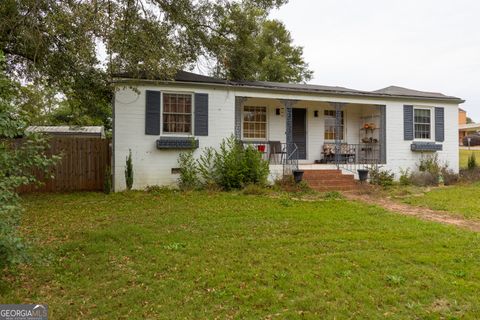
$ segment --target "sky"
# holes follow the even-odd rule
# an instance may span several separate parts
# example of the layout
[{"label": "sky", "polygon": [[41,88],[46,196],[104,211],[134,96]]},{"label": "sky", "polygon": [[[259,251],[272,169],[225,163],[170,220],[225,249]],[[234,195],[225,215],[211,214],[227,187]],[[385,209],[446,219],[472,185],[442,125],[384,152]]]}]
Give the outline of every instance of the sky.
[{"label": "sky", "polygon": [[299,0],[290,0],[289,3],[271,13],[271,17],[283,21],[290,31],[295,44],[304,47],[304,56],[314,74],[310,84],[336,85],[361,90],[375,90],[393,85],[419,90],[437,92],[459,97],[467,101],[461,106],[474,121],[480,121],[480,1],[475,0]]}]

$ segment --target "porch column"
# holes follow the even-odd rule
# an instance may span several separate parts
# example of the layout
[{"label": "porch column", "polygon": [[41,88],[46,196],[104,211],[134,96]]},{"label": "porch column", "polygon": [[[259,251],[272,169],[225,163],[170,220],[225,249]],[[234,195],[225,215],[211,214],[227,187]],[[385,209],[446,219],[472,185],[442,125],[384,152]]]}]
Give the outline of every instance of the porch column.
[{"label": "porch column", "polygon": [[386,125],[386,105],[381,105],[379,106],[380,112],[380,133],[379,137],[380,149],[380,159],[379,159],[381,164],[386,164],[386,154],[387,142],[386,140],[387,136]]},{"label": "porch column", "polygon": [[242,112],[243,106],[245,102],[247,99],[247,97],[237,96],[235,98],[235,103],[234,122],[235,120],[234,132],[236,139],[241,140],[242,117]]},{"label": "porch column", "polygon": [[335,162],[337,165],[340,163],[341,149],[341,141],[340,137],[341,123],[342,118],[341,114],[343,109],[346,104],[347,103],[343,103],[336,102],[332,103],[330,103],[334,106],[335,110],[335,127],[334,131],[335,139]]}]

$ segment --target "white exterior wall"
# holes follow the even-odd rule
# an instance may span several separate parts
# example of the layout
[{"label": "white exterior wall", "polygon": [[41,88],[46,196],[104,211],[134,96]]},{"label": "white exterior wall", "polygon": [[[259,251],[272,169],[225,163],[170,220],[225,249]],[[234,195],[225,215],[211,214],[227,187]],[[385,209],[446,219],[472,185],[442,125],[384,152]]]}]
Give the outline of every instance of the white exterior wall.
[{"label": "white exterior wall", "polygon": [[[459,169],[459,154],[457,138],[458,134],[458,105],[437,103],[435,102],[418,102],[414,103],[396,102],[388,102],[386,114],[387,126],[387,163],[386,168],[395,172],[398,178],[401,169],[415,168],[422,156],[428,155],[428,153],[423,154],[419,152],[414,152],[410,151],[410,146],[412,142],[403,140],[403,105],[405,104],[423,107],[428,107],[432,108],[431,115],[434,119],[434,107],[443,107],[445,112],[445,124],[444,128],[445,138],[445,142],[436,142],[443,145],[443,151],[437,151],[439,160],[448,166],[457,173]],[[432,119],[431,142],[435,142],[435,125]]]},{"label": "white exterior wall", "polygon": [[[364,115],[367,106],[357,106],[368,104],[386,105],[387,141],[387,168],[399,175],[400,169],[414,168],[422,154],[410,151],[411,141],[403,141],[403,104],[444,107],[445,113],[445,139],[443,143],[443,151],[438,152],[439,158],[442,162],[448,162],[453,171],[458,171],[458,125],[457,121],[458,105],[409,100],[398,101],[367,98],[330,96],[315,94],[297,94],[286,92],[276,92],[254,89],[232,89],[210,85],[165,84],[161,85],[138,84],[135,90],[119,86],[115,96],[114,117],[114,185],[116,192],[125,189],[124,169],[128,150],[132,150],[134,174],[134,189],[141,189],[149,185],[169,185],[177,183],[178,175],[171,173],[171,169],[178,167],[178,156],[181,150],[156,150],[156,141],[160,136],[145,135],[145,90],[154,90],[165,92],[207,93],[209,97],[209,135],[198,137],[200,148],[195,151],[195,156],[199,155],[204,147],[217,147],[223,139],[234,133],[235,119],[234,113],[235,105],[235,96],[243,96],[250,97],[245,104],[268,106],[268,140],[275,140],[285,142],[285,119],[281,99],[298,100],[294,107],[307,107],[307,159],[303,163],[310,163],[321,158],[324,132],[323,110],[330,107],[327,102],[342,102],[356,105],[347,105],[345,111],[346,133],[346,143],[359,143],[359,129],[363,123],[359,117]],[[275,108],[281,108],[281,116],[275,115]],[[314,118],[314,110],[318,110],[319,116]],[[434,137],[434,123],[432,123],[432,137]]]}]

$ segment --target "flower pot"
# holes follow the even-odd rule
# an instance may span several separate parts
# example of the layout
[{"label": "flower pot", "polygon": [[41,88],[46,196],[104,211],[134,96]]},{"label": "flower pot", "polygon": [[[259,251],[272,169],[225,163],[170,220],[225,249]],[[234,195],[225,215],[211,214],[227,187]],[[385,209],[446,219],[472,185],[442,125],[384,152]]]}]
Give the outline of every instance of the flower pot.
[{"label": "flower pot", "polygon": [[367,180],[368,176],[369,170],[365,169],[359,169],[357,170],[358,172],[360,182],[365,182]]},{"label": "flower pot", "polygon": [[293,170],[294,181],[297,183],[301,182],[303,178],[304,171],[302,170]]}]

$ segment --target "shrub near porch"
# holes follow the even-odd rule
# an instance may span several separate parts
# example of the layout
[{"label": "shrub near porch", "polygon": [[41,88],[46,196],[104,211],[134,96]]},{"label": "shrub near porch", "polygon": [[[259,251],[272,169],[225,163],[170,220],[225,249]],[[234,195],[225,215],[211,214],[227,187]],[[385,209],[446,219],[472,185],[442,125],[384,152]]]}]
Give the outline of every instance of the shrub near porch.
[{"label": "shrub near porch", "polygon": [[82,314],[86,318],[161,318],[165,319],[192,318],[355,318],[455,318],[474,319],[480,312],[480,266],[478,262],[480,244],[478,235],[458,229],[386,212],[379,208],[341,200],[319,201],[295,201],[288,198],[273,199],[267,196],[250,196],[233,193],[165,192],[159,190],[154,194],[131,192],[108,195],[91,193],[30,196],[26,200],[27,210],[22,230],[34,243],[34,250],[44,257],[32,266],[23,268],[0,288],[1,303],[47,303],[53,317],[60,319]]}]

